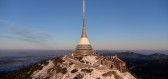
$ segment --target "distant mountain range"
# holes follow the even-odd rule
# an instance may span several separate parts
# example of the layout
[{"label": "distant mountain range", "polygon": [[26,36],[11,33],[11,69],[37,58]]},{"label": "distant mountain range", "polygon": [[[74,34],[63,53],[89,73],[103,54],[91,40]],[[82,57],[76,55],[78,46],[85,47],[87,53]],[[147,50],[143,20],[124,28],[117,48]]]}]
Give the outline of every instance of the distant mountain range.
[{"label": "distant mountain range", "polygon": [[159,53],[155,53],[150,55],[146,55],[133,52],[123,52],[119,53],[112,53],[100,54],[102,55],[109,56],[114,55],[118,55],[116,56],[120,58],[131,59],[140,59],[151,60],[164,59],[168,59],[168,55]]}]

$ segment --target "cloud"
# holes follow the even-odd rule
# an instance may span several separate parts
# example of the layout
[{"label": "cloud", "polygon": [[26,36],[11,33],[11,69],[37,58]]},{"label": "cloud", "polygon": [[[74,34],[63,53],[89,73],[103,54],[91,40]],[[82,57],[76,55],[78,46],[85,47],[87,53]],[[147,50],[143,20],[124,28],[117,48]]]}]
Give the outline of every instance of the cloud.
[{"label": "cloud", "polygon": [[0,27],[9,27],[16,26],[16,23],[8,20],[4,20],[0,19]]},{"label": "cloud", "polygon": [[44,44],[45,42],[51,38],[51,36],[49,34],[45,33],[36,33],[27,29],[20,28],[16,27],[12,27],[14,28],[11,28],[11,31],[18,36],[18,39],[23,40],[29,42],[40,44]]},{"label": "cloud", "polygon": [[0,36],[1,38],[14,39],[22,40],[27,42],[32,43],[46,45],[46,42],[52,38],[52,36],[47,33],[37,33],[36,31],[32,31],[32,30],[25,28],[21,28],[23,27],[19,26],[15,23],[10,21],[5,20],[1,20],[0,18],[0,24],[3,28],[5,26],[6,28],[7,26],[10,33],[10,35],[4,35],[0,34]]}]

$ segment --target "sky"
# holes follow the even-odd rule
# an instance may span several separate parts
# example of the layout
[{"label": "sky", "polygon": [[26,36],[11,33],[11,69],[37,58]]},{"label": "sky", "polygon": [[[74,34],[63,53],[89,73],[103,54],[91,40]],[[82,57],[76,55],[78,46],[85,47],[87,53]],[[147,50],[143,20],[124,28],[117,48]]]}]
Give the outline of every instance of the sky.
[{"label": "sky", "polygon": [[[94,49],[99,50],[168,50],[168,0],[86,0],[86,21],[87,35],[91,44]],[[0,49],[30,49],[47,50],[74,49],[79,42],[80,37],[82,28],[82,0],[0,0]]]}]

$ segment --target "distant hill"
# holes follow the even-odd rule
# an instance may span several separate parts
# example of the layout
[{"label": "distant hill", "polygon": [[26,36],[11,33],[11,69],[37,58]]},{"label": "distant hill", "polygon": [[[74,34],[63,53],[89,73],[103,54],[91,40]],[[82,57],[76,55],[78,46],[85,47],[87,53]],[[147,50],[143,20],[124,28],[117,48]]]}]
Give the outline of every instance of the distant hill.
[{"label": "distant hill", "polygon": [[103,53],[105,54],[102,53],[100,54],[106,56],[117,55],[117,57],[127,59],[140,59],[151,60],[164,59],[168,59],[168,55],[159,53],[155,53],[150,55],[146,55],[133,52],[128,51],[128,52],[112,53]]},{"label": "distant hill", "polygon": [[122,52],[120,53],[115,54],[118,56],[116,57],[123,58],[143,58],[147,56],[142,54],[131,52]]},{"label": "distant hill", "polygon": [[163,54],[159,53],[156,53],[154,54],[146,56],[150,59],[168,59],[168,55]]}]

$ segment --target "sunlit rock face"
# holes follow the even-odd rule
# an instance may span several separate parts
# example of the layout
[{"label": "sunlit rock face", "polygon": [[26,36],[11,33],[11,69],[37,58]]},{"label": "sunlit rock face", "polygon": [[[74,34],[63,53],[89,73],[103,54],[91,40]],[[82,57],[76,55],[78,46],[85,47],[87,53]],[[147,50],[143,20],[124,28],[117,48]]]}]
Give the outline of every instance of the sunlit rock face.
[{"label": "sunlit rock face", "polygon": [[109,68],[104,65],[98,64],[97,61],[99,61],[97,57],[98,56],[88,56],[80,58],[80,60],[76,59],[71,56],[65,56],[61,58],[56,58],[48,61],[47,60],[48,64],[38,64],[42,66],[42,69],[40,70],[36,70],[32,73],[31,78],[34,79],[137,79],[133,76],[128,72],[122,72],[115,68]]}]

